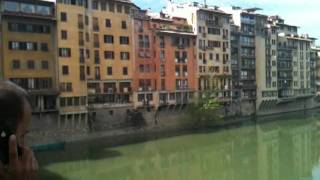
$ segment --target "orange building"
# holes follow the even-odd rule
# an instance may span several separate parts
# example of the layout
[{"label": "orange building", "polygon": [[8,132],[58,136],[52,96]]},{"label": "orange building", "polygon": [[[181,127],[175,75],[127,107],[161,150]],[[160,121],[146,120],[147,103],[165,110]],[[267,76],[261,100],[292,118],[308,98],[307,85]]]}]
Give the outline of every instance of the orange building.
[{"label": "orange building", "polygon": [[134,77],[134,91],[136,92],[134,96],[135,107],[148,106],[158,106],[174,104],[185,104],[191,101],[198,85],[196,76],[197,66],[195,58],[195,52],[194,47],[196,36],[193,34],[192,29],[187,23],[186,19],[180,18],[168,18],[163,14],[142,15],[147,12],[140,11],[135,17],[136,58],[134,65],[135,70]]}]

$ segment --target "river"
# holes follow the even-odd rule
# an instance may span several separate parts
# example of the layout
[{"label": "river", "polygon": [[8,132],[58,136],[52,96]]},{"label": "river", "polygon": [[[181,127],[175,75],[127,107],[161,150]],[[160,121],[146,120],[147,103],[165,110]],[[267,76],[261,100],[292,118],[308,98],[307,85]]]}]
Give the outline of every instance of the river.
[{"label": "river", "polygon": [[49,180],[53,179],[72,180],[95,180],[100,179],[109,180],[320,180],[320,113],[313,112],[311,113],[299,113],[264,119],[262,123],[252,124],[226,128],[213,131],[199,131],[173,137],[159,138],[143,142],[137,142],[126,145],[111,146],[102,139],[88,142],[79,142],[67,145],[66,149],[61,151],[36,153],[41,167],[39,179]]}]

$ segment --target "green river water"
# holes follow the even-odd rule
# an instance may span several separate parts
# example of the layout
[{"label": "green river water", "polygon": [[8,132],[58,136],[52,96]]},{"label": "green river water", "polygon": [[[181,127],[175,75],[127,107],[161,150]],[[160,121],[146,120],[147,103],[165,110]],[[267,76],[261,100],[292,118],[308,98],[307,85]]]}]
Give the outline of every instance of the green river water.
[{"label": "green river water", "polygon": [[133,143],[126,145],[111,146],[103,139],[87,142],[80,142],[67,145],[64,151],[47,152],[37,153],[37,157],[41,166],[39,179],[49,180],[53,179],[72,180],[95,180],[99,179],[108,180],[229,180],[320,180],[320,115],[315,112],[306,114],[301,113],[271,118],[273,121],[243,126],[233,127],[212,131],[193,132],[188,134]]}]

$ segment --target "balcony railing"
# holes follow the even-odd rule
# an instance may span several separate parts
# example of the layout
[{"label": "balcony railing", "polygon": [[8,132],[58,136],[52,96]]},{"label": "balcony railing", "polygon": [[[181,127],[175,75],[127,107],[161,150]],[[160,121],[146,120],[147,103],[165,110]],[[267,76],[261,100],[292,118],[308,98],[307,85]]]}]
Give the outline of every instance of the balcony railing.
[{"label": "balcony railing", "polygon": [[188,59],[186,58],[176,58],[175,61],[176,63],[180,63],[183,64],[188,62]]}]

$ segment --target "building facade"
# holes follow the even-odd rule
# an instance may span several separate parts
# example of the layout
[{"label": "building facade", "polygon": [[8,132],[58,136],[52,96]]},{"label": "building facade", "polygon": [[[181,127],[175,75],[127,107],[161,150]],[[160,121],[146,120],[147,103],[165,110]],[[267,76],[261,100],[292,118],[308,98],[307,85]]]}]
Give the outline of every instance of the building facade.
[{"label": "building facade", "polygon": [[211,7],[197,3],[190,3],[178,4],[169,2],[167,6],[163,11],[173,17],[181,17],[186,18],[189,24],[192,25],[194,33],[197,35],[196,49],[197,55],[198,72],[197,76],[199,85],[198,86],[199,93],[208,91],[213,92],[218,101],[225,103],[229,103],[231,100],[231,91],[232,87],[231,74],[231,62],[230,58],[231,56],[230,45],[231,19],[231,15],[224,12],[215,7]]},{"label": "building facade", "polygon": [[19,85],[30,93],[33,109],[33,113],[40,114],[57,112],[58,108],[56,101],[57,101],[58,91],[58,84],[56,60],[57,42],[56,31],[55,4],[50,2],[27,0],[6,0],[0,2],[1,6],[0,19],[1,28],[0,33],[1,42],[0,59],[1,64],[0,68],[1,74],[1,79],[9,80]]},{"label": "building facade", "polygon": [[188,104],[194,100],[194,94],[197,90],[197,79],[196,75],[197,69],[196,65],[194,45],[195,45],[195,35],[193,34],[192,27],[187,23],[186,19],[175,17],[171,18],[162,13],[149,13],[145,11],[135,15],[135,33],[136,51],[134,83],[135,99],[136,107],[151,106],[158,108],[160,106]]}]

